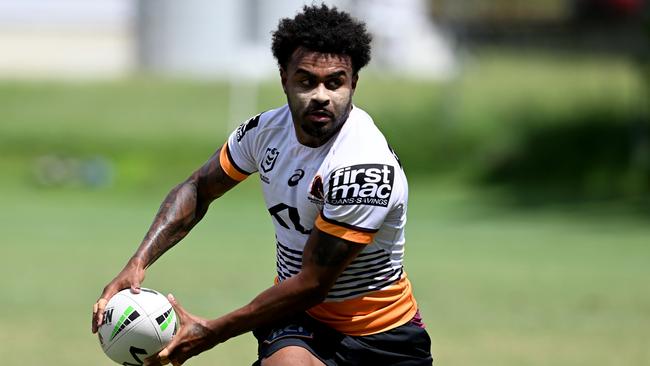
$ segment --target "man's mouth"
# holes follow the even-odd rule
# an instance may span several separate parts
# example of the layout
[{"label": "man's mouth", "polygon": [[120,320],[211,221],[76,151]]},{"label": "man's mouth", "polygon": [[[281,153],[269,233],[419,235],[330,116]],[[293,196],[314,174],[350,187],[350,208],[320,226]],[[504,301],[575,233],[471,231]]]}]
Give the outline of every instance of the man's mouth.
[{"label": "man's mouth", "polygon": [[334,119],[333,115],[329,111],[323,110],[316,110],[312,111],[307,112],[307,118],[310,120],[314,122],[325,123],[333,120]]}]

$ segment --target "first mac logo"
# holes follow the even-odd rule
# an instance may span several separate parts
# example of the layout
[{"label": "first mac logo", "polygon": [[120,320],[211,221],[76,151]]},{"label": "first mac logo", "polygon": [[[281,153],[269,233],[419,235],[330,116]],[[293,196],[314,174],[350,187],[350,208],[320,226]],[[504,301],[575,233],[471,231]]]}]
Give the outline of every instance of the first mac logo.
[{"label": "first mac logo", "polygon": [[394,167],[389,165],[379,164],[363,164],[337,169],[330,176],[329,182],[328,203],[332,205],[352,205],[361,204],[386,207],[388,204],[392,190],[394,178]]}]

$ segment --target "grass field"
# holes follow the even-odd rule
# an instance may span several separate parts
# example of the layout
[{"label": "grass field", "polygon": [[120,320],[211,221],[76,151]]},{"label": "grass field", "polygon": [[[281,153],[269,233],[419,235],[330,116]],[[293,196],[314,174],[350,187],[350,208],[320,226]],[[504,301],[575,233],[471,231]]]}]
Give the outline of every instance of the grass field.
[{"label": "grass field", "polygon": [[[560,209],[522,212],[492,208],[470,193],[422,180],[412,183],[406,267],[413,281],[418,300],[433,339],[433,348],[439,365],[641,365],[650,362],[650,294],[647,290],[650,228],[643,219],[592,209],[589,213]],[[0,358],[7,365],[109,365],[89,329],[90,307],[103,286],[119,269],[137,244],[162,197],[106,194],[99,192],[42,192],[13,190],[10,195],[3,194],[0,218],[3,229],[0,309]],[[152,267],[144,284],[162,291],[172,291],[189,310],[204,316],[214,316],[244,304],[272,281],[274,266],[271,226],[254,179],[218,203],[191,236]],[[255,351],[252,335],[243,335],[203,355],[190,364],[199,365],[247,365],[253,360]]]},{"label": "grass field", "polygon": [[[0,82],[0,256],[0,363],[8,365],[110,365],[90,331],[90,309],[104,285],[118,272],[140,241],[166,191],[198,165],[220,144],[226,132],[226,94],[224,87],[206,83],[139,81],[80,84]],[[650,365],[650,244],[648,216],[638,214],[625,203],[610,200],[525,206],[506,205],[501,191],[473,185],[453,174],[443,177],[418,173],[411,178],[406,266],[432,339],[437,365],[549,366],[612,365]],[[617,109],[633,104],[638,82],[625,66],[610,65],[608,76],[600,75],[598,62],[579,68],[545,62],[515,66],[509,61],[472,67],[452,88],[452,98],[440,84],[369,80],[367,92],[359,91],[358,102],[387,121],[406,115],[404,124],[384,124],[384,128],[411,157],[429,137],[434,145],[441,137],[417,132],[433,116],[441,118],[428,127],[462,136],[464,143],[507,145],[515,120],[502,120],[519,109],[533,105],[549,115],[562,115],[575,106],[607,100]],[[216,316],[244,304],[273,281],[275,265],[271,220],[263,206],[256,175],[219,201],[186,240],[161,259],[148,271],[145,286],[172,293],[191,311],[204,317]],[[74,185],[44,187],[33,178],[34,161],[45,153],[84,158],[100,154],[114,164],[115,178],[110,186],[96,189]],[[191,365],[248,365],[256,358],[253,336],[244,334],[191,361]],[[283,102],[273,84],[261,87],[259,109]],[[556,93],[553,84],[567,78],[567,87]],[[391,110],[383,101],[391,95],[397,110]],[[434,160],[410,163],[413,169]],[[492,104],[481,96],[497,94]],[[525,82],[521,75],[537,75]],[[468,150],[482,151],[472,144]],[[457,107],[445,109],[452,101]],[[594,83],[608,88],[592,88]]]}]

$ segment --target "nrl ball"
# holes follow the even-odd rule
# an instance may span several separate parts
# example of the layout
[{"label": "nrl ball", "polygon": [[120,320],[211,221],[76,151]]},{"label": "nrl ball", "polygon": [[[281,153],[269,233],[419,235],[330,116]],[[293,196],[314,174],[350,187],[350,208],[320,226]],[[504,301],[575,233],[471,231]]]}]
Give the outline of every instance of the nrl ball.
[{"label": "nrl ball", "polygon": [[176,331],[176,316],[170,303],[164,295],[151,289],[141,288],[141,292],[137,294],[131,293],[129,289],[123,290],[114,295],[108,302],[105,309],[103,322],[98,331],[99,341],[104,352],[111,360],[123,365],[143,365],[144,359],[157,353],[169,343]]}]

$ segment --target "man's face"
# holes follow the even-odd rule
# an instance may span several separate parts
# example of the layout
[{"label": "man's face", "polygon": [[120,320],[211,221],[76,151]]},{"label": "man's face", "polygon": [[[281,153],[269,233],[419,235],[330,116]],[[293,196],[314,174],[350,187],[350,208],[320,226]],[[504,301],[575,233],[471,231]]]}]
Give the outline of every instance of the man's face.
[{"label": "man's face", "polygon": [[351,58],[345,55],[326,54],[312,51],[299,47],[293,54],[287,65],[287,69],[281,69],[281,78],[284,91],[287,97],[298,139],[302,144],[313,147],[320,146],[336,133],[346,120],[351,109],[352,98],[358,77],[353,72]]}]

